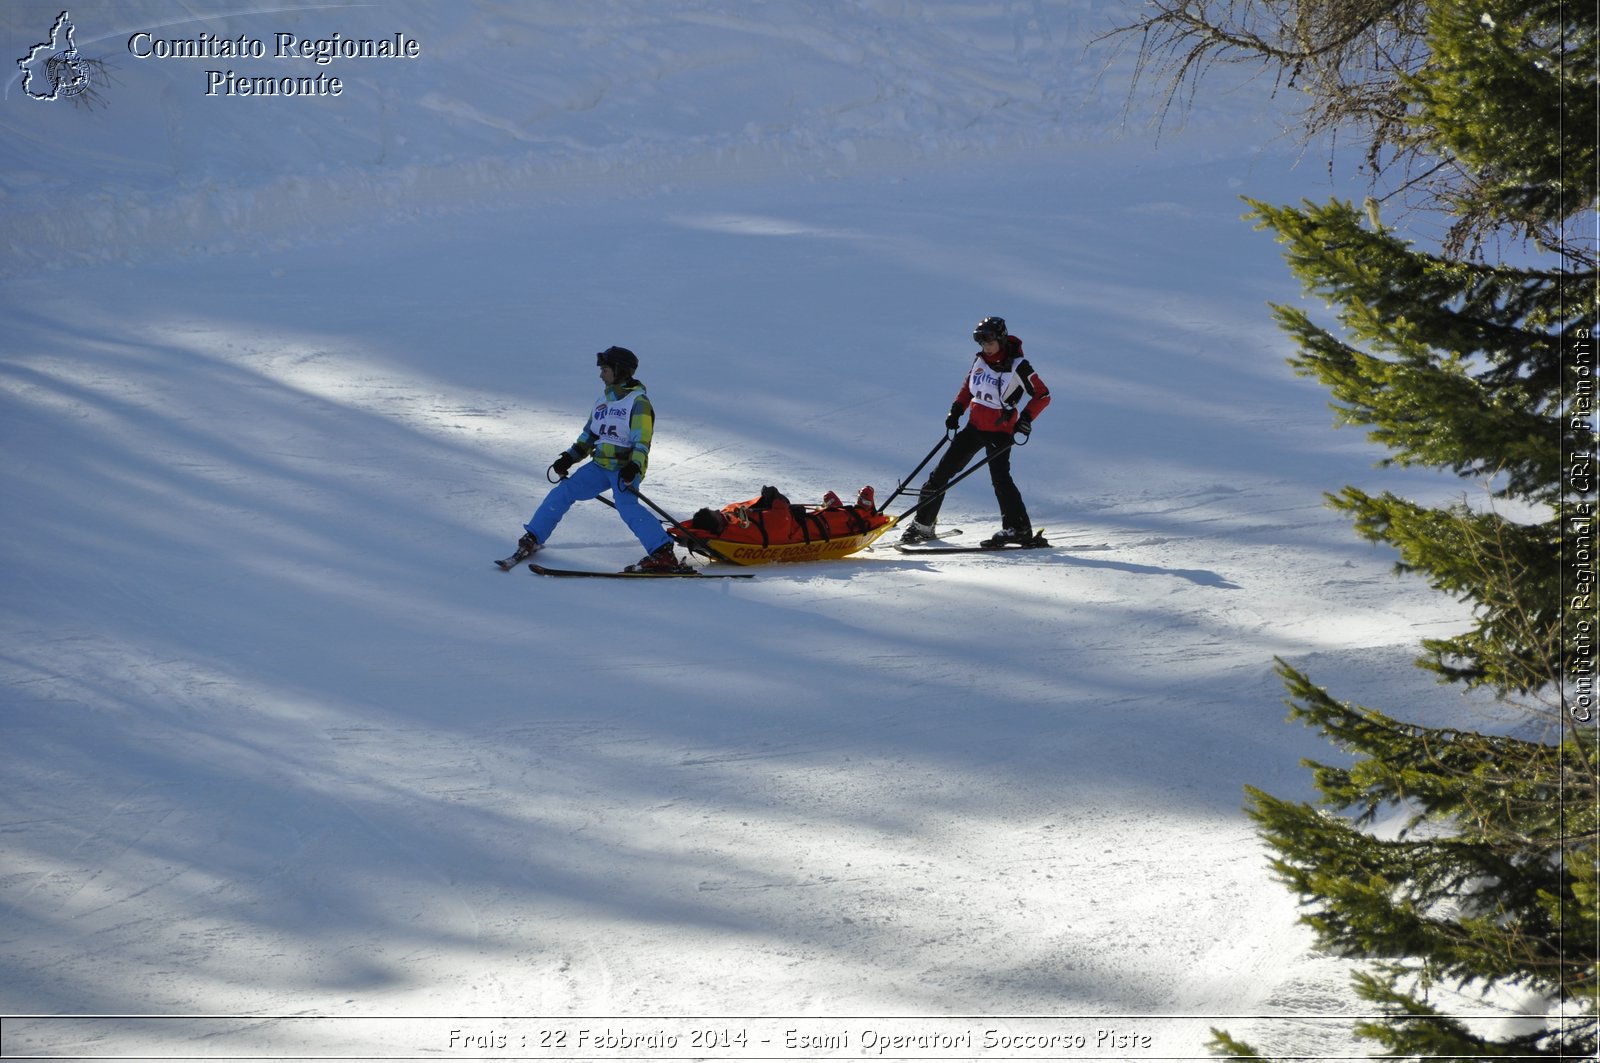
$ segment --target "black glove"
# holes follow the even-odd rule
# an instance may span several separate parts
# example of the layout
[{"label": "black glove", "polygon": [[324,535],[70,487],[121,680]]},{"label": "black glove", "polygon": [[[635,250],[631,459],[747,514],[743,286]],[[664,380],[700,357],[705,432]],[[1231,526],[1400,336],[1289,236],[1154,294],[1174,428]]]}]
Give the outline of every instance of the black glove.
[{"label": "black glove", "polygon": [[552,467],[559,477],[565,477],[568,472],[577,459],[573,454],[565,451],[552,462]]},{"label": "black glove", "polygon": [[1032,427],[1032,418],[1024,412],[1019,418],[1014,429],[1014,433],[1020,433],[1025,439],[1031,435]]},{"label": "black glove", "polygon": [[963,410],[959,403],[954,403],[952,406],[949,414],[946,419],[945,424],[947,430],[955,430],[959,428],[961,417]]},{"label": "black glove", "polygon": [[619,468],[618,472],[619,478],[624,484],[632,483],[640,477],[641,471],[640,465],[635,460],[629,460]]}]

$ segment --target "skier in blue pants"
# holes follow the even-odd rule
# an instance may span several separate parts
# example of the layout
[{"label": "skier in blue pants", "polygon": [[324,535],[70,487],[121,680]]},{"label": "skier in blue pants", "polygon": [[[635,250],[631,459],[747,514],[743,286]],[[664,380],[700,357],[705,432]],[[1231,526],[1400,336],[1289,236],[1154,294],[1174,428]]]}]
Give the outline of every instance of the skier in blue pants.
[{"label": "skier in blue pants", "polygon": [[[595,356],[605,390],[574,444],[556,458],[551,466],[562,478],[537,507],[509,563],[519,563],[547,544],[560,521],[575,502],[593,499],[609,489],[619,515],[647,552],[629,571],[672,571],[681,568],[670,539],[660,522],[648,512],[630,487],[638,484],[646,473],[655,417],[643,384],[633,377],[639,363],[635,353],[625,348],[613,346]],[[570,468],[587,456],[592,459],[569,476]]]}]

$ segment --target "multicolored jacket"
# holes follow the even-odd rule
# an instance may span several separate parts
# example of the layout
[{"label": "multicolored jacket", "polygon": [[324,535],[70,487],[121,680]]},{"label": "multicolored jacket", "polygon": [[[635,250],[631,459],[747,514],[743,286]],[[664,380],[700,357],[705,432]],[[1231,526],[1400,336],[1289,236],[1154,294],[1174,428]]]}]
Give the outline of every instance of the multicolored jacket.
[{"label": "multicolored jacket", "polygon": [[642,384],[636,380],[608,387],[596,405],[590,419],[568,452],[578,459],[591,456],[594,462],[604,468],[615,471],[631,460],[639,465],[641,478],[647,466],[654,422],[653,408]]},{"label": "multicolored jacket", "polygon": [[1032,420],[1051,402],[1051,395],[1046,385],[1023,355],[1021,339],[1007,335],[994,356],[978,353],[952,406],[952,413],[959,414],[971,407],[969,422],[974,429],[990,432],[1012,432],[1022,416]]}]

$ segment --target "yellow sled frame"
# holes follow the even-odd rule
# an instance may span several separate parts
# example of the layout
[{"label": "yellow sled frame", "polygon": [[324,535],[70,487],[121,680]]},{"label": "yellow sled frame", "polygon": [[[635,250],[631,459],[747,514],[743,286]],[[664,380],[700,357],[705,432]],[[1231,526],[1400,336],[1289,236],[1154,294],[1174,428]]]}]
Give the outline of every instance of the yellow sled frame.
[{"label": "yellow sled frame", "polygon": [[837,536],[832,539],[764,546],[753,543],[695,537],[690,541],[703,544],[715,552],[714,557],[742,566],[839,559],[865,549],[897,523],[897,518],[891,517],[884,524],[867,532],[853,535]]}]

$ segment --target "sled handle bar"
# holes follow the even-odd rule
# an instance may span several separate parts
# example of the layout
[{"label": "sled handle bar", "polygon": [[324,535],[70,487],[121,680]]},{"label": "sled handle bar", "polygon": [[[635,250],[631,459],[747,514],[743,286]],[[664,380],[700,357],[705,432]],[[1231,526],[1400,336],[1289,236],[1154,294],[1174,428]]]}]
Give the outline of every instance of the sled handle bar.
[{"label": "sled handle bar", "polygon": [[933,458],[938,452],[954,438],[954,430],[947,428],[940,440],[928,453],[916,467],[900,482],[895,491],[875,507],[875,511],[880,513],[886,510],[890,502],[903,493],[906,487],[912,480]]},{"label": "sled handle bar", "polygon": [[702,552],[712,559],[731,564],[736,564],[705,542],[700,541],[689,529],[658,506],[638,489],[637,483],[622,483],[622,489],[630,492],[667,524],[683,533],[683,544],[685,549],[695,552]]},{"label": "sled handle bar", "polygon": [[985,456],[949,480],[942,489],[928,496],[919,496],[919,502],[894,519],[897,523],[912,515],[926,500],[941,497],[960,482],[1001,455],[1007,453],[1017,444],[1013,442],[1006,444]]}]

